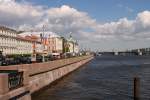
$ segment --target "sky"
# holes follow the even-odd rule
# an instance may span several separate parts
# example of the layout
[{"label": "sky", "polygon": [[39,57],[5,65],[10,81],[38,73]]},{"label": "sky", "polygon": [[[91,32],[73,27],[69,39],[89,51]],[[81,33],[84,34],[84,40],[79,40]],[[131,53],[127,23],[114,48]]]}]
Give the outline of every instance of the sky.
[{"label": "sky", "polygon": [[150,0],[0,0],[0,25],[9,27],[17,30],[26,31],[34,31],[38,32],[42,31],[42,26],[45,25],[45,31],[55,33],[65,37],[68,37],[71,32],[72,36],[79,42],[81,49],[89,49],[97,51],[97,50],[101,51],[122,50],[150,47],[150,8],[149,3],[150,5]]}]

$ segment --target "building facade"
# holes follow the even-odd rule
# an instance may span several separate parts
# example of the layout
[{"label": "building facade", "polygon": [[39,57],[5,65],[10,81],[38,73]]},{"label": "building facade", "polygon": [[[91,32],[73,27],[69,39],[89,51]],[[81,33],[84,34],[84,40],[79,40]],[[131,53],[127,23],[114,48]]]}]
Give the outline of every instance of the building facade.
[{"label": "building facade", "polygon": [[48,38],[49,44],[49,49],[50,53],[63,53],[63,39],[60,37],[50,37]]},{"label": "building facade", "polygon": [[79,46],[77,42],[75,42],[74,45],[74,51],[75,53],[79,53]]},{"label": "building facade", "polygon": [[1,26],[0,27],[0,51],[3,51],[3,54],[14,54],[18,53],[18,47],[17,49],[18,44],[17,37],[17,32],[14,30]]},{"label": "building facade", "polygon": [[32,45],[33,45],[33,41],[29,39],[27,39],[18,35],[17,36],[16,40],[17,42],[17,46],[16,44],[17,52],[13,54],[32,54],[33,50]]},{"label": "building facade", "polygon": [[72,53],[78,53],[79,51],[79,46],[77,42],[78,41],[75,41],[72,37],[71,35],[70,37],[67,41],[69,46],[69,52]]},{"label": "building facade", "polygon": [[[73,53],[78,53],[79,51],[79,47],[77,42],[73,40],[71,36],[70,37],[68,40],[59,36],[55,36],[43,37],[30,34],[30,35],[23,36],[19,34],[18,33],[17,31],[6,27],[0,26],[0,50],[1,52],[2,50],[4,55],[21,54],[35,54],[39,53],[44,54],[42,53],[47,54],[56,53],[61,54],[66,52]],[[64,40],[66,40],[65,42],[64,44]],[[65,48],[68,47],[67,49]]]},{"label": "building facade", "polygon": [[39,49],[36,51],[40,51],[41,50],[40,46],[41,48],[41,43],[39,41],[35,40],[32,38],[23,37],[17,34],[19,33],[15,30],[2,26],[0,26],[0,51],[2,51],[4,55],[20,54],[31,54],[33,53],[34,45],[36,46],[36,50],[38,46]]},{"label": "building facade", "polygon": [[42,53],[43,52],[43,48],[42,43],[40,37],[33,35],[28,36],[30,35],[28,35],[23,38],[27,39],[25,40],[32,41],[31,47],[32,45],[31,50],[32,48],[32,54],[33,52],[36,53]]}]

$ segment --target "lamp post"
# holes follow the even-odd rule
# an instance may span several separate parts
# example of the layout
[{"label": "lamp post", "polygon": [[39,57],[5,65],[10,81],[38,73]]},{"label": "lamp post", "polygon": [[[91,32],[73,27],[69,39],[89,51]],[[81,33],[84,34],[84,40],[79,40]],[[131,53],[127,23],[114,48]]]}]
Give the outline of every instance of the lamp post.
[{"label": "lamp post", "polygon": [[[31,54],[32,58],[31,61],[34,62],[36,62],[36,42],[34,41],[32,41],[33,45],[32,43],[32,47],[33,51],[32,49],[32,56]],[[30,30],[31,34],[32,37],[33,34],[33,30]]]},{"label": "lamp post", "polygon": [[44,38],[45,40],[44,35],[45,28],[46,26],[44,24],[42,28],[43,30],[42,40],[43,44],[42,42],[43,46],[43,50],[42,57],[42,62],[45,62],[44,52],[45,50],[45,42]]}]

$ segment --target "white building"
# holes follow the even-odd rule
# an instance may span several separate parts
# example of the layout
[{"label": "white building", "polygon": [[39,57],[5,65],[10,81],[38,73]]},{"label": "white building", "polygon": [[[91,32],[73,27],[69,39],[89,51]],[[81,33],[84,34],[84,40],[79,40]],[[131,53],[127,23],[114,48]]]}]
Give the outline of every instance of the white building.
[{"label": "white building", "polygon": [[79,46],[77,42],[75,42],[74,45],[74,51],[75,53],[79,53]]},{"label": "white building", "polygon": [[69,52],[72,53],[74,52],[74,43],[72,41],[68,41],[69,47]]},{"label": "white building", "polygon": [[16,38],[17,43],[16,48],[17,48],[17,52],[14,54],[32,54],[33,50],[32,45],[33,47],[33,45],[32,41],[24,38],[18,35],[17,36],[17,40]]},{"label": "white building", "polygon": [[2,26],[0,26],[0,51],[3,51],[3,54],[9,55],[10,54],[31,54],[33,51],[33,41],[31,40],[26,39],[19,36],[18,37],[18,32],[12,29]]},{"label": "white building", "polygon": [[72,53],[78,53],[79,51],[79,46],[77,42],[78,41],[75,41],[72,37],[71,35],[70,37],[67,41],[69,45],[69,52]]},{"label": "white building", "polygon": [[34,53],[42,53],[43,51],[43,47],[40,37],[39,37],[35,35],[28,35],[22,38],[24,38],[24,39],[32,42],[32,48],[31,46],[32,51],[35,50]]},{"label": "white building", "polygon": [[25,36],[30,34],[31,36],[31,34],[36,36],[41,37],[42,41],[41,39],[42,43],[43,45],[44,43],[44,47],[42,49],[44,48],[44,52],[49,54],[54,53],[62,53],[63,51],[63,39],[55,33],[51,32],[47,32],[49,31],[42,33],[44,32],[26,32],[22,33],[22,36]]},{"label": "white building", "polygon": [[18,52],[17,47],[17,32],[14,30],[4,27],[0,26],[0,51],[3,51],[4,54],[8,54],[17,53]]}]

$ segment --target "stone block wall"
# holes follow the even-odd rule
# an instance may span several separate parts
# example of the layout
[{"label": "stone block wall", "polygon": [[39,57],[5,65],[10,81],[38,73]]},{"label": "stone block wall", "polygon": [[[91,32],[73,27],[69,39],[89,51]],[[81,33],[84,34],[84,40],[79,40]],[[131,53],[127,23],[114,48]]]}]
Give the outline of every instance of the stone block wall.
[{"label": "stone block wall", "polygon": [[32,93],[39,90],[40,89],[50,84],[58,79],[59,79],[69,73],[75,70],[84,64],[88,62],[92,59],[93,59],[93,56],[89,55],[89,56],[76,57],[67,59],[64,59],[53,61],[43,63],[25,64],[21,65],[5,66],[0,66],[0,70],[16,70],[20,72],[21,70],[23,73],[23,78],[24,78],[23,82],[23,86],[10,91],[8,88],[8,74],[1,74],[0,72],[0,100],[5,100],[17,98],[17,100],[31,100],[31,93]]}]

